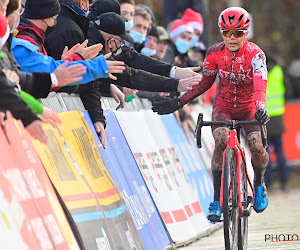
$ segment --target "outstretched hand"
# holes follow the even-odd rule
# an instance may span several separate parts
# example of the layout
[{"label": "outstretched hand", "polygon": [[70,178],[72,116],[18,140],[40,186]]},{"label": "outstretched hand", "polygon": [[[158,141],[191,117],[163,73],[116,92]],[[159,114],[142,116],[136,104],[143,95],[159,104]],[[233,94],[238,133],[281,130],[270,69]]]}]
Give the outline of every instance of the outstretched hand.
[{"label": "outstretched hand", "polygon": [[157,112],[159,115],[163,115],[172,113],[179,109],[183,107],[182,100],[181,102],[180,98],[173,99],[169,97],[159,97],[159,99],[152,104],[153,106],[152,108],[153,112]]},{"label": "outstretched hand", "polygon": [[106,60],[108,67],[109,72],[109,76],[108,77],[113,80],[118,80],[116,79],[118,78],[111,74],[113,73],[122,73],[125,69],[125,67],[121,65],[124,65],[124,62],[120,61],[107,60],[110,56],[111,58],[112,53],[107,53],[109,54],[104,55],[104,57]]},{"label": "outstretched hand", "polygon": [[195,72],[198,71],[202,68],[199,66],[197,67],[189,67],[185,68],[177,67],[175,74],[175,78],[178,79],[183,79],[199,75],[199,74]]},{"label": "outstretched hand", "polygon": [[83,80],[82,79],[81,75],[84,75],[86,72],[86,67],[83,65],[79,64],[70,66],[71,67],[66,68],[66,67],[68,63],[67,61],[63,63],[63,64],[56,68],[56,69],[54,72],[57,78],[59,88],[60,87],[65,86],[65,85],[79,81]]},{"label": "outstretched hand", "polygon": [[179,80],[179,83],[177,89],[180,92],[184,92],[192,89],[193,86],[198,85],[202,78],[202,76],[198,74],[195,76],[184,79]]}]

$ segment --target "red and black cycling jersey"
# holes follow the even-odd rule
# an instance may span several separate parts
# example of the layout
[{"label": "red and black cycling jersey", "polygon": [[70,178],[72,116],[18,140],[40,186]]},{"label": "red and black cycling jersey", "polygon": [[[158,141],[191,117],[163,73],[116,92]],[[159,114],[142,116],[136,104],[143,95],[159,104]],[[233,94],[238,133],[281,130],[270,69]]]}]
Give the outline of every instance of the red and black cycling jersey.
[{"label": "red and black cycling jersey", "polygon": [[214,103],[214,107],[245,108],[256,106],[256,108],[265,108],[266,98],[267,72],[265,54],[258,46],[253,43],[245,41],[241,49],[233,54],[229,51],[224,42],[214,45],[208,50],[204,65],[203,73],[203,77],[199,84],[193,87],[193,89],[185,93],[180,98],[184,105],[196,97],[200,95],[210,88],[214,82],[217,75],[219,76],[219,83],[216,96]]}]

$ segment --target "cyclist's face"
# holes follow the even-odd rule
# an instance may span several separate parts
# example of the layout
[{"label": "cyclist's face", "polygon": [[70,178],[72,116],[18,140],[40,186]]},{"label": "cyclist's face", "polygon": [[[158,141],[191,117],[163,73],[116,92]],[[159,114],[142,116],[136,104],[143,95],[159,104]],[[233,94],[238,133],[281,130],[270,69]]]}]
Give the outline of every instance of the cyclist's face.
[{"label": "cyclist's face", "polygon": [[225,36],[222,36],[225,44],[230,52],[235,52],[241,49],[246,38],[249,32],[247,32],[241,37],[236,38],[233,34],[229,37]]}]

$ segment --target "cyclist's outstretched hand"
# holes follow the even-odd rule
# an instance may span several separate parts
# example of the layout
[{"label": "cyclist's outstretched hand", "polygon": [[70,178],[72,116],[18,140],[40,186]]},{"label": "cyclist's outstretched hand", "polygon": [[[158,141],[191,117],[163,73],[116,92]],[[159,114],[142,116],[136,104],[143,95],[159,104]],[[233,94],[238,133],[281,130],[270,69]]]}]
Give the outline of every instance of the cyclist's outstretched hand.
[{"label": "cyclist's outstretched hand", "polygon": [[179,83],[177,89],[180,92],[184,92],[192,89],[193,86],[199,84],[200,80],[201,82],[202,76],[198,74],[195,76],[184,79],[179,80]]},{"label": "cyclist's outstretched hand", "polygon": [[108,77],[113,80],[117,80],[117,77],[111,74],[114,73],[122,73],[125,69],[125,67],[121,65],[124,65],[124,62],[120,61],[116,61],[108,60],[109,57],[111,57],[112,53],[107,53],[109,54],[104,55],[104,57],[106,60],[108,67],[109,72],[109,76]]},{"label": "cyclist's outstretched hand", "polygon": [[268,113],[265,109],[260,108],[260,109],[257,110],[255,114],[255,118],[257,121],[263,125],[265,125],[270,119],[270,117]]},{"label": "cyclist's outstretched hand", "polygon": [[181,102],[180,98],[173,99],[169,97],[159,97],[157,101],[156,101],[152,104],[153,106],[152,108],[153,112],[156,112],[161,115],[169,114],[174,112],[179,109],[183,107],[182,100]]}]

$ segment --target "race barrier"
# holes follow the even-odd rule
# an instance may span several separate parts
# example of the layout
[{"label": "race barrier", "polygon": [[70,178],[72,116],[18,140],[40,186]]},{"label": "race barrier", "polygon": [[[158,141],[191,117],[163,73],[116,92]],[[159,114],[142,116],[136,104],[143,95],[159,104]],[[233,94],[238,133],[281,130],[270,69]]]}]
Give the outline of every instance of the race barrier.
[{"label": "race barrier", "polygon": [[102,102],[108,124],[106,129],[107,145],[105,150],[97,135],[87,111],[67,111],[83,109],[80,99],[59,93],[42,101],[44,105],[58,111],[63,123],[54,127],[48,124],[43,125],[49,140],[47,147],[29,137],[21,125],[10,117],[7,121],[5,130],[0,130],[1,151],[0,170],[0,221],[1,235],[0,248],[23,249],[164,249],[186,244],[215,230],[216,226],[209,223],[206,217],[208,206],[213,197],[212,181],[194,142],[189,144],[182,129],[177,123],[173,115],[161,116],[143,108],[150,105],[147,101],[136,99],[126,106],[125,112],[111,110],[117,106],[111,99],[104,98]]},{"label": "race barrier", "polygon": [[79,249],[79,248],[63,211],[57,198],[51,183],[33,146],[29,136],[20,122],[14,121],[9,113],[4,127],[0,127],[0,140],[1,150],[0,175],[0,249]]}]

